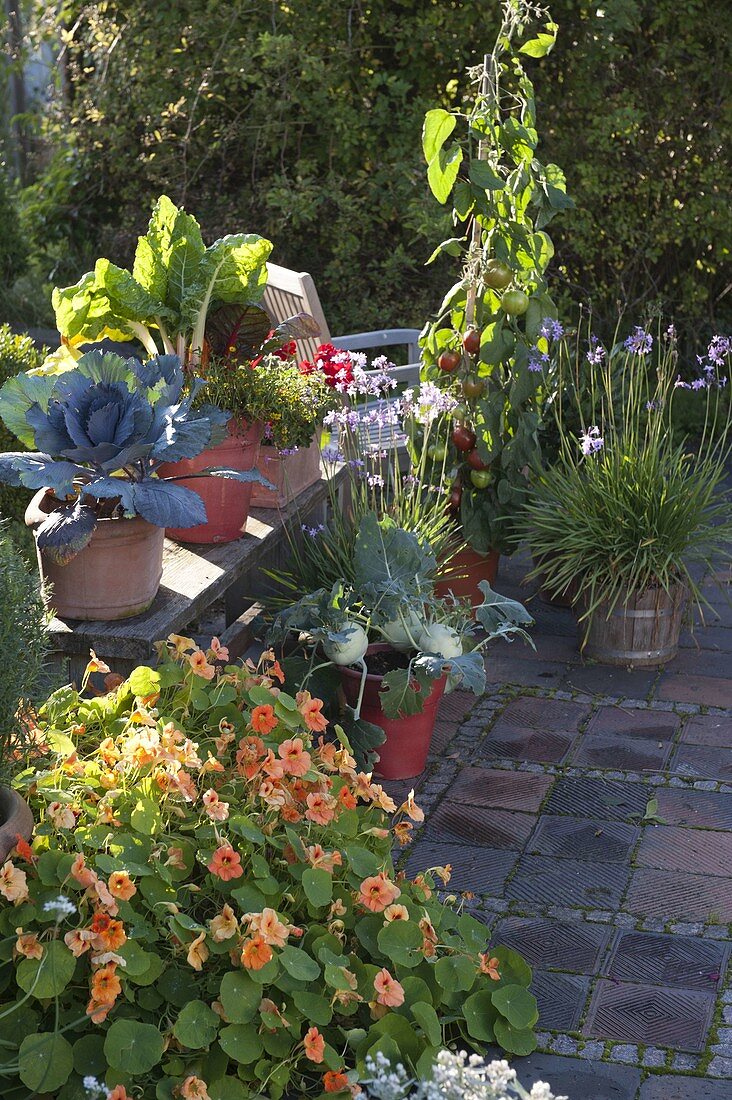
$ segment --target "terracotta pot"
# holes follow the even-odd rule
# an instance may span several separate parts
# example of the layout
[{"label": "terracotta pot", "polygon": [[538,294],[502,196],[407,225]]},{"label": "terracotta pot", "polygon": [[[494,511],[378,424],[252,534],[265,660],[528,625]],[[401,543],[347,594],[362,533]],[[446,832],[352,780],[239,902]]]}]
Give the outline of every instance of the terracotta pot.
[{"label": "terracotta pot", "polygon": [[[250,509],[254,483],[241,483],[231,479],[216,477],[193,478],[187,481],[184,477],[176,483],[197,492],[205,504],[207,523],[187,528],[166,528],[166,536],[179,542],[199,544],[226,543],[240,538],[244,533]],[[198,457],[160,466],[160,475],[166,477],[197,473],[210,466],[224,466],[240,471],[251,470],[257,464],[262,427],[259,423],[249,424],[231,419],[228,426],[228,437],[222,442],[205,450]]]},{"label": "terracotta pot", "polygon": [[437,582],[435,589],[437,596],[444,598],[451,592],[457,597],[469,597],[473,606],[483,602],[483,596],[478,586],[479,582],[485,580],[492,586],[496,579],[500,555],[498,551],[490,551],[486,554],[481,554],[466,545],[449,562],[446,575]]},{"label": "terracotta pot", "polygon": [[319,443],[317,437],[309,447],[300,449],[292,455],[280,455],[275,447],[263,446],[260,452],[259,468],[263,474],[277,489],[271,491],[256,483],[253,488],[251,506],[262,508],[284,508],[290,503],[305,489],[321,479],[321,472]]},{"label": "terracotta pot", "polygon": [[[122,619],[142,613],[149,607],[157,593],[162,575],[164,531],[139,517],[99,519],[90,543],[64,566],[49,559],[44,551],[36,550],[41,578],[52,587],[47,603],[60,618],[88,621],[106,621]],[[53,509],[53,497],[45,490],[40,490],[32,499],[25,513],[25,523],[35,530]]]},{"label": "terracotta pot", "polygon": [[[445,675],[435,682],[431,691],[425,700],[422,712],[414,715],[391,719],[384,716],[379,695],[383,682],[382,675],[367,674],[361,709],[361,718],[382,728],[386,736],[386,741],[378,747],[379,759],[375,767],[375,775],[385,779],[404,779],[416,777],[424,771],[437,715],[438,706],[444,692],[446,681]],[[361,680],[361,670],[341,666],[339,670],[344,691],[348,704],[355,707],[358,697]],[[370,655],[391,650],[389,644],[377,643],[368,647],[366,658]]]},{"label": "terracotta pot", "polygon": [[0,787],[0,866],[4,863],[9,853],[15,846],[19,836],[27,842],[31,838],[34,824],[32,812],[27,804],[18,793],[9,788]]},{"label": "terracotta pot", "polygon": [[631,595],[608,615],[608,604],[599,604],[588,622],[580,622],[582,654],[604,664],[634,668],[659,667],[676,657],[687,594],[687,588],[679,582],[670,593],[659,587]]}]

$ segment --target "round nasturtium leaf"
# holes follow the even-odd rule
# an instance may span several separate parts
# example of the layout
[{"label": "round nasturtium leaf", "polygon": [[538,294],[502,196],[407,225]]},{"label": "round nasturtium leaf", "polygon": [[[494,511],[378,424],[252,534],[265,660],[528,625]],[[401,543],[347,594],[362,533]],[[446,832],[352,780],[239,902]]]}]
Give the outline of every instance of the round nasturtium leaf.
[{"label": "round nasturtium leaf", "polygon": [[495,1039],[503,1049],[511,1053],[521,1056],[529,1055],[537,1047],[536,1036],[531,1028],[520,1029],[514,1028],[504,1017],[498,1016],[494,1024]]},{"label": "round nasturtium leaf", "polygon": [[41,959],[24,959],[16,968],[16,980],[21,989],[40,1000],[50,999],[62,993],[73,976],[76,960],[64,943],[59,940],[52,940],[44,945],[44,953]]},{"label": "round nasturtium leaf", "polygon": [[191,1049],[207,1048],[215,1038],[220,1020],[216,1013],[205,1003],[199,1000],[194,1000],[187,1003],[181,1010],[175,1023],[173,1030],[176,1039],[184,1046]]},{"label": "round nasturtium leaf", "polygon": [[104,1053],[110,1067],[135,1075],[146,1073],[160,1061],[164,1048],[164,1040],[159,1030],[153,1025],[126,1019],[119,1019],[112,1024],[106,1036],[104,1044]]},{"label": "round nasturtium leaf", "polygon": [[285,970],[296,979],[300,981],[312,982],[320,976],[321,968],[317,961],[301,949],[286,945],[279,953],[280,960]]},{"label": "round nasturtium leaf", "polygon": [[225,974],[221,981],[219,997],[223,1007],[226,1018],[235,1024],[245,1024],[252,1020],[262,999],[262,988],[253,982],[249,976],[242,971],[230,971]]},{"label": "round nasturtium leaf", "polygon": [[411,968],[418,966],[424,957],[422,949],[423,935],[415,921],[395,920],[384,924],[377,938],[379,950],[393,963]]},{"label": "round nasturtium leaf", "polygon": [[477,966],[465,956],[457,955],[453,956],[446,956],[438,960],[435,966],[435,976],[438,982],[443,988],[452,992],[459,991],[469,991],[474,984],[477,973]]},{"label": "round nasturtium leaf", "polygon": [[263,1043],[257,1031],[253,1026],[241,1024],[231,1024],[223,1028],[219,1034],[219,1043],[226,1054],[240,1064],[249,1064],[257,1060],[263,1051]]},{"label": "round nasturtium leaf", "polygon": [[20,1079],[34,1094],[54,1093],[64,1085],[73,1070],[73,1056],[71,1044],[60,1034],[55,1032],[41,1033],[25,1037],[19,1048],[18,1071]]},{"label": "round nasturtium leaf", "polygon": [[107,1064],[103,1049],[104,1043],[103,1035],[92,1033],[80,1037],[73,1043],[73,1061],[75,1072],[82,1077],[92,1075],[100,1078],[104,1076]]},{"label": "round nasturtium leaf", "polygon": [[471,1037],[482,1042],[491,1042],[495,1040],[494,1025],[499,1013],[493,1003],[493,997],[490,991],[485,989],[471,995],[464,1002],[463,1011],[468,1032]]},{"label": "round nasturtium leaf", "polygon": [[508,1021],[515,1028],[519,1029],[532,1028],[538,1018],[538,1011],[536,999],[528,990],[521,986],[515,985],[508,985],[494,991],[492,995],[492,1002],[495,1007]]}]

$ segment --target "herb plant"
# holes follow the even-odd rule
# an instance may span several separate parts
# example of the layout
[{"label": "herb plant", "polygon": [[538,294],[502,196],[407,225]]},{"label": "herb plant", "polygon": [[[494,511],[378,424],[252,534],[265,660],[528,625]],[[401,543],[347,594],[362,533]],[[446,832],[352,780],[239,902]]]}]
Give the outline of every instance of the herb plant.
[{"label": "herb plant", "polygon": [[[632,595],[658,587],[670,594],[680,586],[689,591],[692,604],[700,613],[705,603],[700,574],[717,572],[721,561],[729,560],[732,532],[727,466],[730,451],[729,406],[723,415],[722,391],[729,375],[732,344],[726,337],[713,337],[693,382],[681,379],[673,329],[657,336],[638,325],[628,337],[607,349],[592,335],[556,346],[561,390],[575,406],[567,429],[563,401],[556,404],[560,451],[557,463],[537,478],[518,522],[518,537],[526,538],[547,589],[560,593],[573,583],[586,621],[601,604],[610,612]],[[672,429],[674,399],[681,392],[694,391],[705,409],[701,438],[677,442]]]},{"label": "herb plant", "polygon": [[[505,0],[502,23],[492,52],[470,73],[473,97],[464,110],[432,109],[424,117],[423,146],[431,191],[441,204],[452,203],[453,235],[436,248],[430,260],[445,252],[460,261],[460,277],[445,296],[434,321],[426,326],[420,339],[427,378],[461,391],[461,406],[455,413],[457,424],[450,437],[454,503],[466,540],[479,552],[510,550],[513,520],[533,471],[540,469],[539,427],[547,389],[552,390],[552,377],[541,370],[556,323],[556,309],[549,294],[545,272],[555,251],[545,228],[555,215],[571,207],[562,170],[554,164],[542,165],[536,155],[538,140],[533,86],[523,66],[524,57],[543,58],[554,45],[557,27],[546,11],[520,0]],[[531,36],[536,19],[543,20],[543,28]]]}]

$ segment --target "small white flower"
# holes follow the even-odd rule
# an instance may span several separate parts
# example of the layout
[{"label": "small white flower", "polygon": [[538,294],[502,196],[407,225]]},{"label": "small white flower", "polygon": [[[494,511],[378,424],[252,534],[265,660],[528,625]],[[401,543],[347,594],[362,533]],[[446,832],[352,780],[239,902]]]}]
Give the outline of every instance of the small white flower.
[{"label": "small white flower", "polygon": [[76,907],[68,898],[63,895],[59,896],[44,903],[43,907],[43,911],[49,913],[54,913],[58,923],[65,918],[77,912]]}]

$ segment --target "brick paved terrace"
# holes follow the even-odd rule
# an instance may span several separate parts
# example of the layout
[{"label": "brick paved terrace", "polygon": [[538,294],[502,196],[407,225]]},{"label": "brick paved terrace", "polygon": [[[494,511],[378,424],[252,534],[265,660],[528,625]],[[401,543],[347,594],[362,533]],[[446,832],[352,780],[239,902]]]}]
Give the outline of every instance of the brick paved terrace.
[{"label": "brick paved terrace", "polygon": [[[481,700],[459,692],[445,698],[428,769],[415,786],[427,820],[404,859],[411,870],[448,863],[454,868],[450,887],[488,927],[492,943],[514,946],[531,962],[540,1012],[538,1053],[516,1062],[522,1082],[544,1079],[572,1100],[728,1100],[732,1097],[732,967],[729,963],[732,916],[732,609],[716,589],[708,592],[715,609],[708,628],[685,638],[678,658],[665,671],[628,671],[580,661],[572,612],[547,606],[522,581],[526,560],[503,561],[495,588],[525,601],[536,618],[536,652],[519,644],[495,646],[486,657],[490,688]],[[389,784],[395,796],[406,792],[412,783]]]}]

